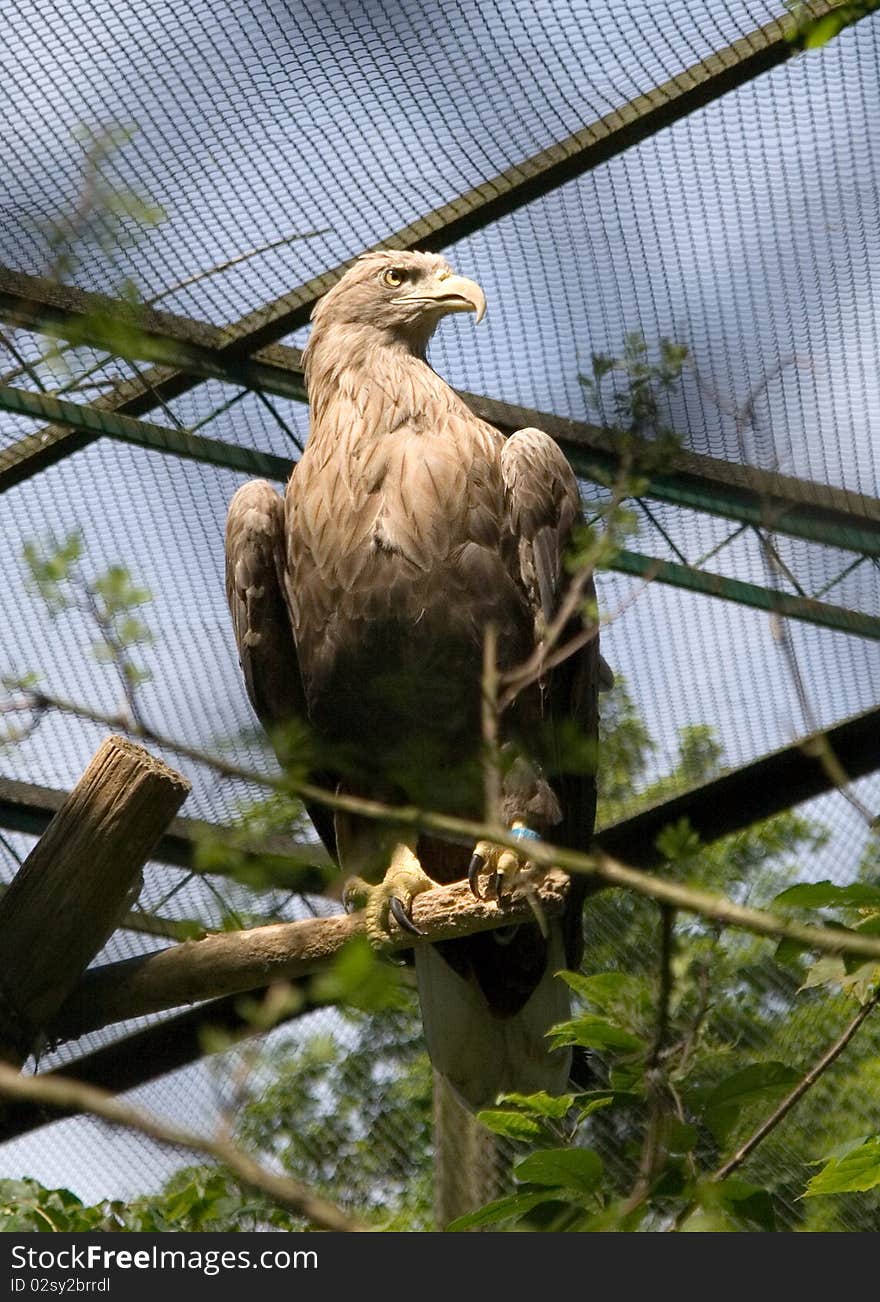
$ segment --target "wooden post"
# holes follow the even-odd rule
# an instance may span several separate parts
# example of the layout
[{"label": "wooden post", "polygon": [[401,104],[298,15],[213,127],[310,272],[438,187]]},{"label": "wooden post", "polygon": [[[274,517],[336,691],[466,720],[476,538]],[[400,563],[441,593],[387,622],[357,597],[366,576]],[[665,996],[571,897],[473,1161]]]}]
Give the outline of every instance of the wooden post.
[{"label": "wooden post", "polygon": [[479,1123],[471,1111],[460,1101],[447,1081],[436,1070],[433,1075],[434,1197],[435,1230],[442,1231],[455,1219],[486,1204],[499,1195],[499,1159],[495,1135]]},{"label": "wooden post", "polygon": [[119,736],[107,738],[0,900],[0,1059],[19,1066],[38,1042],[41,1033],[115,929],[139,873],[160,836],[191,790],[187,780],[142,748]]}]

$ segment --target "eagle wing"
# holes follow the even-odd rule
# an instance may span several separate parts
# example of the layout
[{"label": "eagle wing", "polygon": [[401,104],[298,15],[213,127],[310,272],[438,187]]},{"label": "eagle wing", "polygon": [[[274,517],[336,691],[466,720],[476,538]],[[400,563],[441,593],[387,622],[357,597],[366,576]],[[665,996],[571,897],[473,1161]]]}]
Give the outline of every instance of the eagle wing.
[{"label": "eagle wing", "polygon": [[[254,480],[240,487],[231,500],[226,522],[226,593],[248,698],[282,765],[288,758],[284,725],[306,718],[306,705],[296,648],[280,577],[284,560],[284,509],[282,497],[267,480]],[[333,817],[326,808],[308,805],[308,812],[329,854],[336,856]]]},{"label": "eagle wing", "polygon": [[[526,428],[509,437],[500,456],[511,527],[518,544],[520,572],[536,620],[536,644],[556,616],[571,581],[565,567],[575,528],[584,522],[579,491],[572,468],[556,442],[540,429]],[[542,733],[539,750],[550,754],[551,781],[562,811],[562,819],[552,836],[567,847],[584,850],[589,848],[594,829],[596,808],[596,772],[572,772],[567,752],[572,732],[596,746],[598,734],[598,692],[610,672],[600,658],[597,632],[583,608],[595,595],[592,579],[585,586],[584,599],[561,634],[560,645],[580,642],[578,649],[545,675],[542,685]],[[566,922],[566,952],[569,965],[578,967],[582,952],[581,916],[586,878],[573,882]]]}]

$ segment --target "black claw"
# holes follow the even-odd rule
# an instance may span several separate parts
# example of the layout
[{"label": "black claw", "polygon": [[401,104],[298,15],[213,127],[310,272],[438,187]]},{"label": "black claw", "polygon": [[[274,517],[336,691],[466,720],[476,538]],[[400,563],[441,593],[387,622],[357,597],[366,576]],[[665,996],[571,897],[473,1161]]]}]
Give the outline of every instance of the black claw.
[{"label": "black claw", "polygon": [[398,897],[394,896],[391,900],[390,905],[390,913],[401,928],[405,931],[420,938],[426,934],[414,923],[407,913],[403,903]]},{"label": "black claw", "polygon": [[481,855],[474,853],[471,859],[467,876],[470,887],[473,893],[478,900],[483,898],[479,885],[479,876],[485,865],[485,859]]}]

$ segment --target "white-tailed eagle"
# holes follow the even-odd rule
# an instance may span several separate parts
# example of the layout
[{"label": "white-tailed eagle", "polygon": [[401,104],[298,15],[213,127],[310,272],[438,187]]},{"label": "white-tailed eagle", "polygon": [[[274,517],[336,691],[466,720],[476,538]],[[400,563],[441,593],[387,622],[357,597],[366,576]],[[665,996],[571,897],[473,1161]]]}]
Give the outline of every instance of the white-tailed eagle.
[{"label": "white-tailed eagle", "polygon": [[[434,254],[377,252],[362,256],[317,305],[305,360],[312,428],[282,499],[266,481],[249,482],[233,497],[227,523],[227,592],[248,693],[257,716],[269,731],[295,716],[306,718],[319,755],[318,781],[332,789],[479,818],[483,812],[481,765],[481,693],[485,630],[494,625],[500,672],[519,666],[533,653],[567,589],[565,558],[581,509],[575,476],[555,441],[538,429],[523,429],[508,439],[472,412],[425,360],[428,341],[444,314],[485,311],[483,291]],[[583,891],[573,884],[566,919],[552,923],[548,940],[534,923],[433,946],[413,945],[426,1037],[433,1063],[472,1106],[485,1106],[501,1090],[564,1090],[570,1058],[547,1050],[546,1029],[569,1014],[566,989],[554,973],[581,960]],[[553,752],[575,726],[595,740],[600,663],[596,636],[521,693],[501,718],[501,738],[518,757],[503,779],[503,816],[508,825],[583,850],[591,843],[595,812],[594,776],[554,772]],[[489,846],[467,847],[318,808],[311,811],[320,836],[345,872],[374,883],[368,902],[369,929],[379,933],[392,915],[406,927],[414,893],[434,885],[492,872],[498,861]]]}]

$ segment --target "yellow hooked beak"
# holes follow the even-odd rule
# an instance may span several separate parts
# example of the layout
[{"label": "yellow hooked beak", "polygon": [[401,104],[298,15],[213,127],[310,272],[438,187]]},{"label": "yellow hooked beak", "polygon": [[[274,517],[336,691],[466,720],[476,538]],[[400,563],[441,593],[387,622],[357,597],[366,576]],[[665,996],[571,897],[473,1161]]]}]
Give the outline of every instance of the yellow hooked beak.
[{"label": "yellow hooked beak", "polygon": [[453,312],[472,311],[476,313],[476,324],[480,322],[485,314],[486,308],[485,296],[480,286],[470,279],[447,272],[441,272],[431,283],[409,293],[397,297],[391,301],[398,304],[420,304],[427,308],[432,308],[444,314]]}]

